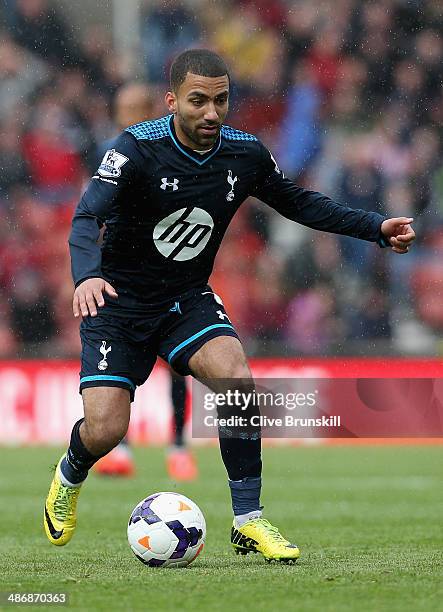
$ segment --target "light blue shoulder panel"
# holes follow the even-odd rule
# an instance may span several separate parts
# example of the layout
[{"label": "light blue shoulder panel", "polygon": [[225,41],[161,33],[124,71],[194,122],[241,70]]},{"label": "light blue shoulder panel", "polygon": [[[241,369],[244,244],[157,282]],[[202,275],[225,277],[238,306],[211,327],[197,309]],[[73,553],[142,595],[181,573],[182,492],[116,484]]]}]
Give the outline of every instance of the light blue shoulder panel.
[{"label": "light blue shoulder panel", "polygon": [[236,141],[257,141],[257,138],[253,135],[233,128],[229,126],[223,125],[221,131],[222,137],[227,140]]},{"label": "light blue shoulder panel", "polygon": [[143,139],[146,140],[157,140],[169,136],[168,128],[170,119],[170,115],[158,119],[139,123],[126,128],[126,131],[132,134],[139,140]]}]

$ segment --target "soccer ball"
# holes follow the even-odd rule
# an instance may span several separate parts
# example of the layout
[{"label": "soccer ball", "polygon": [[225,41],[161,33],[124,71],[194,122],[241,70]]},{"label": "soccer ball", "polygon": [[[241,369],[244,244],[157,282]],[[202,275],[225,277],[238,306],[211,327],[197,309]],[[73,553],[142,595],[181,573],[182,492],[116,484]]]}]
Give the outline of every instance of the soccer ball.
[{"label": "soccer ball", "polygon": [[206,526],[204,517],[200,509],[193,501],[181,494],[170,492],[160,492],[151,495],[138,503],[130,515],[127,532],[129,545],[137,558],[146,565],[153,567],[183,567],[188,565],[196,558],[203,548],[206,534]]}]

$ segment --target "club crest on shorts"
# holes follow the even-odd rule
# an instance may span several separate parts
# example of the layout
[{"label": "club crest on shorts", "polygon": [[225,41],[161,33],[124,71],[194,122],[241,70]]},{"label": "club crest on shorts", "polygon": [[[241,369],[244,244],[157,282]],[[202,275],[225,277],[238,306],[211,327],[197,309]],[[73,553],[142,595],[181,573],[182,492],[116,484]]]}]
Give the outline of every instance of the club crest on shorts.
[{"label": "club crest on shorts", "polygon": [[230,202],[233,200],[235,195],[234,192],[235,183],[239,180],[237,176],[233,177],[232,172],[232,170],[228,170],[227,182],[230,184],[231,188],[229,192],[227,193],[226,198],[227,201]]},{"label": "club crest on shorts", "polygon": [[99,361],[97,365],[98,369],[102,371],[107,369],[108,365],[108,363],[106,359],[107,354],[112,350],[112,347],[106,348],[106,341],[102,341],[102,344],[99,350],[102,355],[103,355],[103,359]]},{"label": "club crest on shorts", "polygon": [[229,322],[229,318],[227,314],[220,310],[217,310],[216,313],[218,316],[218,318],[222,320],[227,319]]}]

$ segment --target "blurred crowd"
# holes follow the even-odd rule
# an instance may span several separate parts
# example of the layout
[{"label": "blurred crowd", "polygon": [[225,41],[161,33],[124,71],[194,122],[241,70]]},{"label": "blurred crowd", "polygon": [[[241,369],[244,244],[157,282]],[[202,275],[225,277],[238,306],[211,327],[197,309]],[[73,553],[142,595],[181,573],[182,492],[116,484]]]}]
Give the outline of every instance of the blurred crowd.
[{"label": "blurred crowd", "polygon": [[[257,134],[273,153],[284,172],[302,186],[321,191],[352,207],[382,212],[390,216],[413,215],[419,240],[408,256],[397,256],[372,244],[312,231],[286,220],[254,199],[246,202],[236,216],[217,259],[212,282],[251,353],[291,355],[406,353],[439,353],[443,325],[443,99],[442,76],[443,48],[443,4],[438,0],[409,1],[395,0],[195,0],[144,2],[139,23],[141,44],[135,61],[138,79],[149,84],[152,118],[166,114],[163,99],[169,65],[176,54],[189,47],[209,47],[223,54],[231,68],[232,100],[228,124]],[[79,354],[78,323],[71,315],[72,285],[67,241],[73,209],[97,165],[104,142],[120,131],[114,110],[117,91],[132,77],[125,62],[113,47],[112,30],[97,22],[82,28],[74,26],[55,3],[44,0],[4,0],[0,35],[0,356],[70,356]]]}]

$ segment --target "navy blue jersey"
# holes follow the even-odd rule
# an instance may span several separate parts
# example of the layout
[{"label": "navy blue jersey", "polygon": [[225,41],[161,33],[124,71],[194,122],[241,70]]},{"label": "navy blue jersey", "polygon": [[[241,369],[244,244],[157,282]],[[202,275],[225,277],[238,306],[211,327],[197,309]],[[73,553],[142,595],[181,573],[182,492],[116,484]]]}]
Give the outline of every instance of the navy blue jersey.
[{"label": "navy blue jersey", "polygon": [[[111,283],[119,295],[119,303],[141,308],[169,303],[194,287],[205,286],[212,271],[214,260],[227,227],[241,203],[249,196],[257,197],[288,218],[311,228],[355,237],[385,245],[379,230],[384,217],[376,213],[352,209],[339,204],[322,194],[300,188],[284,176],[271,154],[256,137],[224,125],[218,140],[210,151],[200,154],[181,144],[175,134],[172,115],[157,120],[143,122],[128,128],[117,138],[113,147],[107,151],[97,172],[93,177],[76,210],[69,241],[75,286],[87,278],[102,277]],[[105,223],[106,227],[102,247],[98,246],[99,229]]]}]

